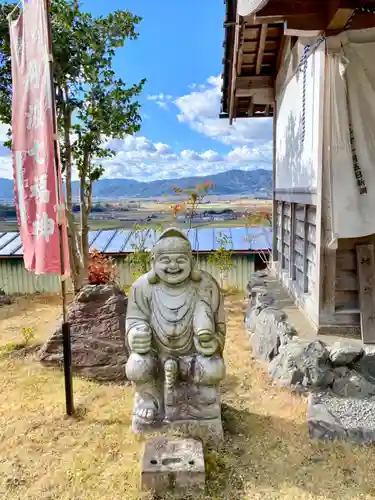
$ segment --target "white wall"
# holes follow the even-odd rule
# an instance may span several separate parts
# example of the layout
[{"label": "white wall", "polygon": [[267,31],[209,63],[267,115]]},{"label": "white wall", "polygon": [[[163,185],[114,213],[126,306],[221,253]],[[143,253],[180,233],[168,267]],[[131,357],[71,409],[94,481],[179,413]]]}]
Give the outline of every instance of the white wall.
[{"label": "white wall", "polygon": [[324,63],[324,57],[325,43],[321,44],[317,51],[308,58],[306,79],[305,110],[305,136],[303,141],[301,136],[302,128],[303,79],[303,71],[296,71],[302,55],[304,45],[307,41],[303,43],[299,41],[285,58],[279,73],[276,89],[276,158],[275,189],[282,189],[313,190],[318,188],[318,173],[322,163],[322,152],[321,137],[322,133],[321,112],[323,105]]}]

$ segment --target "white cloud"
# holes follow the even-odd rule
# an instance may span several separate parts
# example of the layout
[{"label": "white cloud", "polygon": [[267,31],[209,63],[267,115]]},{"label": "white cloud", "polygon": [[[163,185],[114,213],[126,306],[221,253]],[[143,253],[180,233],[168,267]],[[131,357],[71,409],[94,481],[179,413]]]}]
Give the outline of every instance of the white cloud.
[{"label": "white cloud", "polygon": [[156,104],[163,109],[168,109],[168,105],[167,102],[161,101],[156,101]]},{"label": "white cloud", "polygon": [[221,92],[222,80],[220,76],[215,77],[209,77],[205,85],[192,84],[193,91],[174,100],[174,103],[177,107],[179,111],[177,118],[180,123],[186,123],[194,130],[227,145],[256,145],[261,146],[271,140],[272,136],[272,118],[237,119],[230,127],[228,119],[219,119],[222,90]]},{"label": "white cloud", "polygon": [[[232,149],[226,154],[220,154],[213,149],[197,151],[190,149],[179,151],[164,143],[154,142],[144,136],[127,136],[124,140],[108,139],[104,145],[117,152],[113,158],[102,161],[106,178],[130,178],[142,181],[148,181],[158,179],[177,178],[196,175],[210,175],[231,169],[239,168],[245,170],[257,168],[272,168],[272,120],[259,118],[249,119],[239,119],[230,127],[227,119],[219,119],[221,92],[221,77],[210,77],[205,84],[192,84],[190,93],[173,100],[172,95],[163,93],[147,96],[147,99],[163,107],[176,105],[178,112],[177,117],[179,122],[186,124],[194,130],[221,143],[228,146]],[[0,177],[12,178],[12,167],[10,153],[2,149],[1,142],[5,140],[8,127],[0,124]]]},{"label": "white cloud", "polygon": [[7,135],[9,128],[9,126],[5,124],[0,123],[0,143],[4,143],[3,142],[8,140],[8,136]]},{"label": "white cloud", "polygon": [[114,158],[104,161],[102,165],[106,168],[105,176],[109,178],[131,178],[143,181],[172,178],[177,178],[196,175],[210,175],[231,169],[239,168],[245,170],[257,168],[272,168],[271,157],[267,158],[267,148],[265,144],[261,149],[244,146],[232,149],[227,155],[220,155],[217,151],[209,150],[200,152],[192,150],[184,150],[180,152],[173,151],[169,145],[162,143],[153,143],[146,138],[140,137],[129,137],[122,141],[117,141],[110,145],[118,152]]},{"label": "white cloud", "polygon": [[[271,158],[267,161],[266,146],[260,149],[243,146],[232,149],[227,155],[221,155],[216,151],[210,149],[205,151],[184,150],[180,152],[174,150],[167,144],[159,142],[153,142],[142,136],[127,136],[124,140],[110,139],[104,145],[113,149],[116,153],[113,158],[101,161],[106,171],[104,176],[108,178],[129,178],[141,181],[147,181],[159,179],[176,178],[198,175],[210,175],[231,169],[239,168],[245,170],[257,168],[272,168]],[[8,150],[4,155],[0,155],[0,177],[12,178],[12,164],[10,154]]]},{"label": "white cloud", "polygon": [[150,101],[155,101],[155,102],[160,108],[165,109],[169,109],[168,104],[170,102],[173,100],[173,96],[169,94],[160,93],[158,94],[146,95],[146,99]]}]

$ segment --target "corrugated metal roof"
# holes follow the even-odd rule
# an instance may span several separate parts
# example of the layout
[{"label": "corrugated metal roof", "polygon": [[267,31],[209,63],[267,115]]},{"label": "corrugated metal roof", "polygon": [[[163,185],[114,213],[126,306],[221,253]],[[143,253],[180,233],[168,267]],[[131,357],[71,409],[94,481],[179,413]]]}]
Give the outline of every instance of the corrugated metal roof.
[{"label": "corrugated metal roof", "polygon": [[[215,251],[220,245],[220,241],[221,235],[226,235],[228,243],[227,248],[235,252],[252,252],[270,250],[272,247],[272,229],[267,227],[246,228],[242,227],[236,228],[209,228],[203,227],[184,231],[188,236],[194,252],[208,252]],[[103,253],[115,254],[118,253],[130,253],[142,245],[146,248],[152,248],[159,235],[158,231],[151,229],[147,229],[137,233],[131,230],[120,229],[122,230],[111,230],[89,231],[89,242],[91,250],[95,249]],[[23,254],[19,232],[7,232],[5,233],[0,233],[0,257],[13,256],[22,256]]]}]

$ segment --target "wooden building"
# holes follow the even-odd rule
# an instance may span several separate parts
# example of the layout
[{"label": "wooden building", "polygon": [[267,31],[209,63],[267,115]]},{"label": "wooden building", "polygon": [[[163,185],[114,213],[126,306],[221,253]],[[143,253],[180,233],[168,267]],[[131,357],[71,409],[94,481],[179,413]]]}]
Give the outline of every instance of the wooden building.
[{"label": "wooden building", "polygon": [[263,120],[274,117],[273,270],[316,328],[317,333],[361,337],[365,343],[375,343],[375,166],[375,66],[372,62],[375,51],[375,0],[226,0],[223,85],[221,118],[232,120],[252,118]]}]

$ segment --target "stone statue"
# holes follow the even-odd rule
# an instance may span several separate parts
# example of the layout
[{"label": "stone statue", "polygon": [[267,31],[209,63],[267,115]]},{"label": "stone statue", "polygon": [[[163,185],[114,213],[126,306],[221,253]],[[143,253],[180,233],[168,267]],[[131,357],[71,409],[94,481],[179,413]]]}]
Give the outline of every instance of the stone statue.
[{"label": "stone statue", "polygon": [[178,229],[170,228],[161,235],[152,251],[152,270],[138,279],[132,286],[128,303],[126,323],[126,341],[130,354],[126,367],[127,378],[135,384],[135,397],[133,413],[133,431],[141,432],[162,424],[174,424],[191,425],[205,423],[221,429],[221,409],[218,385],[225,375],[225,368],[222,356],[226,335],[223,298],[218,284],[210,274],[194,268],[191,245],[185,234]]}]

